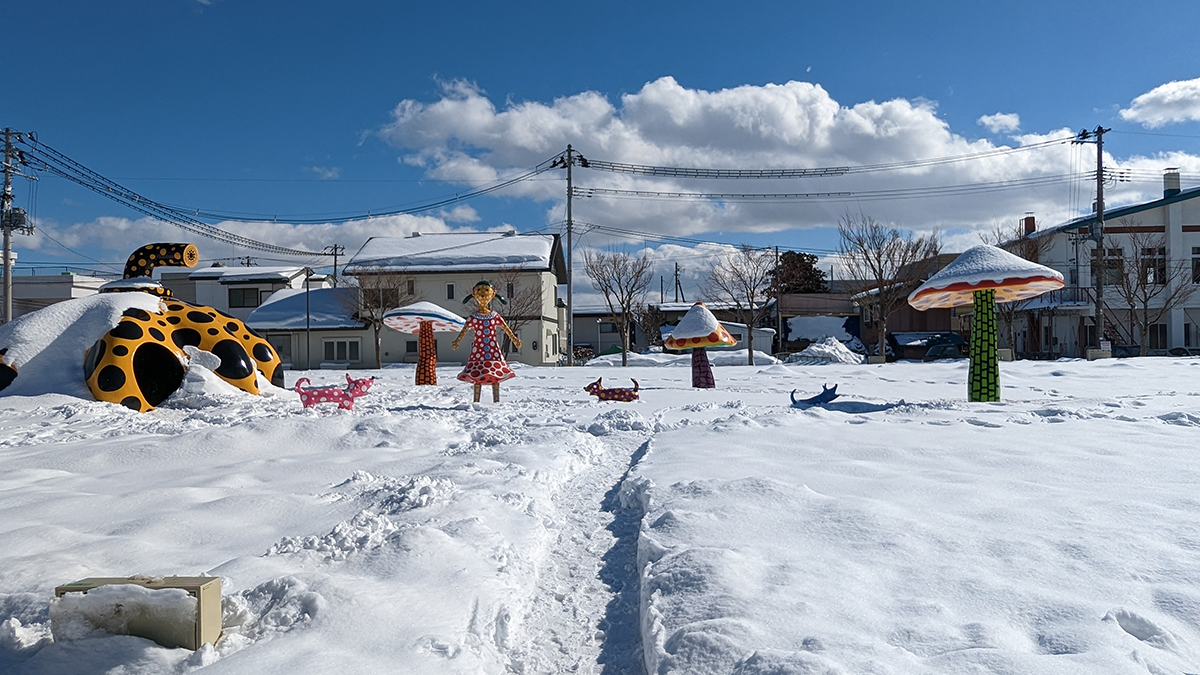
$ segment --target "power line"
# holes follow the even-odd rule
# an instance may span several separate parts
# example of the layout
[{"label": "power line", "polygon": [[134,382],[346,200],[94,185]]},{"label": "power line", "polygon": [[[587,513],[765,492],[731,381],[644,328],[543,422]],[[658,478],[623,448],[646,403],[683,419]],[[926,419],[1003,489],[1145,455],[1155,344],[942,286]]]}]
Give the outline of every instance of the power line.
[{"label": "power line", "polygon": [[579,156],[576,161],[579,166],[595,170],[642,175],[710,179],[784,179],[837,176],[873,172],[898,170],[961,162],[1039,149],[1069,143],[1075,137],[1069,136],[1012,148],[998,148],[982,152],[962,155],[866,165],[795,169],[719,169],[675,167],[621,163],[602,160],[592,160]]},{"label": "power line", "polygon": [[775,202],[796,201],[866,201],[884,199],[903,199],[998,191],[1059,184],[1076,180],[1079,176],[1075,174],[1063,174],[983,183],[866,191],[787,193],[709,193],[582,187],[575,188],[575,196],[585,198],[604,196],[619,198],[673,199],[743,201]]}]

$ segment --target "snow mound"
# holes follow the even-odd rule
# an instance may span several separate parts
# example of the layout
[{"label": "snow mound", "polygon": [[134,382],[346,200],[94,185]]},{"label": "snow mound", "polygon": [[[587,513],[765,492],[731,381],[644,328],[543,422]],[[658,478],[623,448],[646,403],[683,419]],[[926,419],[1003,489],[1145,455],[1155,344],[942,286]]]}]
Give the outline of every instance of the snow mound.
[{"label": "snow mound", "polygon": [[615,409],[598,415],[588,429],[588,433],[598,437],[610,434],[615,431],[646,431],[652,427],[637,411],[627,409]]},{"label": "snow mound", "polygon": [[144,293],[106,293],[60,302],[22,316],[0,327],[0,348],[8,349],[2,360],[19,371],[16,379],[0,394],[31,396],[54,393],[92,399],[83,378],[82,365],[85,352],[105,333],[115,327],[126,310],[135,308],[155,313],[161,313],[160,298]]},{"label": "snow mound", "polygon": [[815,359],[829,363],[852,364],[860,364],[864,361],[862,356],[853,352],[837,339],[832,337],[827,337],[821,341],[812,344],[803,351],[789,357],[789,362]]},{"label": "snow mound", "polygon": [[172,626],[162,632],[173,634],[186,634],[194,630],[197,613],[197,599],[184,590],[176,588],[151,589],[134,584],[110,584],[93,589],[86,593],[69,593],[51,600],[49,609],[51,629],[55,641],[78,640],[105,634],[118,635],[130,635],[130,624],[152,624],[159,627]]},{"label": "snow mound", "polygon": [[285,537],[267,551],[266,556],[294,554],[306,551],[314,552],[324,559],[336,561],[342,561],[359,552],[374,550],[383,546],[392,534],[400,528],[386,516],[364,510],[355,515],[351,520],[339,523],[328,534],[321,536]]},{"label": "snow mound", "polygon": [[335,491],[325,496],[334,501],[346,499],[358,499],[369,503],[371,507],[387,515],[396,515],[400,513],[428,506],[438,499],[447,497],[455,488],[454,482],[445,478],[436,478],[428,476],[412,476],[397,478],[384,475],[376,476],[364,471],[356,471],[350,478],[335,487]]},{"label": "snow mound", "polygon": [[271,580],[238,594],[225,596],[222,605],[224,636],[220,642],[220,652],[224,656],[255,641],[304,626],[324,610],[327,603],[323,596],[312,590],[303,582],[291,575]]}]

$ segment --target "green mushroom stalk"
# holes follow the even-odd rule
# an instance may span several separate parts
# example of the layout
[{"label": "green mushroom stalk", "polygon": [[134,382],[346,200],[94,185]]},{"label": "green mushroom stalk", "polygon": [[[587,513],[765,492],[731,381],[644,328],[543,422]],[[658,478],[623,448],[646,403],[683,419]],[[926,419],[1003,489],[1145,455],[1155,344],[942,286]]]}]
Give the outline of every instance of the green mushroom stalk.
[{"label": "green mushroom stalk", "polygon": [[999,368],[997,354],[997,328],[995,294],[995,289],[973,291],[974,321],[970,336],[968,353],[969,357],[968,400],[972,402],[996,402],[1000,401]]}]

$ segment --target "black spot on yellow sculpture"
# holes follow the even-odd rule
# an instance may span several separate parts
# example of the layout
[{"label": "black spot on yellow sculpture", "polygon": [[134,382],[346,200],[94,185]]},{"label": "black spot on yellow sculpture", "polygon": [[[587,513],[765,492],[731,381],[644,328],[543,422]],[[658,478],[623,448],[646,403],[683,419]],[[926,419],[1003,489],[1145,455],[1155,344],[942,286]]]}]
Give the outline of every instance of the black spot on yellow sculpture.
[{"label": "black spot on yellow sculpture", "polygon": [[[262,371],[276,387],[284,385],[281,361],[269,343],[237,319],[211,307],[195,305],[172,298],[169,290],[155,284],[118,284],[114,287],[101,288],[101,292],[149,292],[163,298],[162,312],[154,313],[135,308],[126,311],[117,325],[98,340],[84,355],[84,374],[87,385],[96,399],[121,404],[138,411],[151,410],[172,394],[182,383],[189,357],[184,348],[188,346],[210,352],[221,359],[214,373],[237,388],[259,395],[256,372]],[[155,266],[194,266],[200,257],[192,244],[150,244],[136,251],[130,258],[125,269],[125,280],[149,276]]]}]

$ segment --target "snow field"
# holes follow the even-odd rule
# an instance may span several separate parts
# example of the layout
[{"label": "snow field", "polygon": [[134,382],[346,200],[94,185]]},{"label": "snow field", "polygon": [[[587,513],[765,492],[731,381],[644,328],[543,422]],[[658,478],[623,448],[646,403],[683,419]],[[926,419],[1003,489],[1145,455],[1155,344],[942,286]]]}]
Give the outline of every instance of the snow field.
[{"label": "snow field", "polygon": [[[502,403],[471,404],[469,388],[442,368],[439,387],[412,387],[413,368],[377,370],[375,387],[349,412],[326,406],[304,412],[293,392],[270,388],[262,398],[220,388],[195,359],[185,387],[157,411],[145,414],[60,393],[0,398],[0,672],[29,673],[443,673],[1069,673],[1200,672],[1200,533],[1193,437],[1200,422],[1200,360],[1139,359],[1103,362],[1002,363],[1003,404],[965,403],[966,362],[716,367],[717,390],[692,390],[687,367],[529,368],[502,386]],[[87,576],[135,574],[219,574],[225,590],[225,636],[215,648],[171,651],[130,635],[52,641],[47,607],[53,586]],[[598,402],[581,389],[600,374],[611,387],[632,376],[643,385],[638,403]],[[792,409],[788,394],[815,395],[823,383],[838,384],[842,397],[821,408]],[[343,377],[331,371],[288,374],[323,384]]]}]

